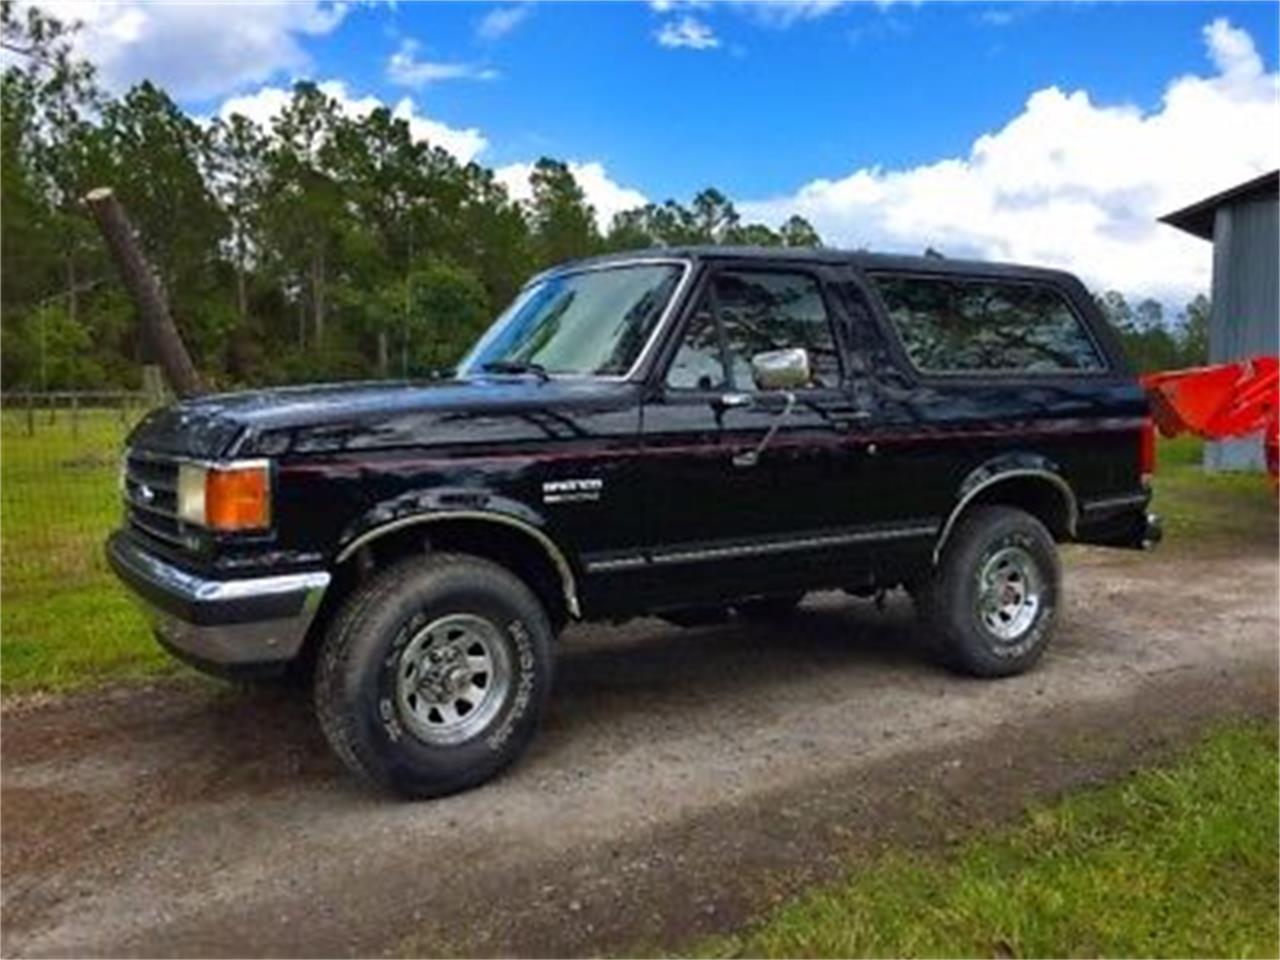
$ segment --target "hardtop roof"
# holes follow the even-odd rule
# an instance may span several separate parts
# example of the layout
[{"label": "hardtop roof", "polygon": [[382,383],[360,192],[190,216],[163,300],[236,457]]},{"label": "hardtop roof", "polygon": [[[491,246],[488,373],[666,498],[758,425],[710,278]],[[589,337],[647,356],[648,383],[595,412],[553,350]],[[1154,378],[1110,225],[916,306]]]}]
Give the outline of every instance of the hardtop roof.
[{"label": "hardtop roof", "polygon": [[586,267],[605,266],[611,263],[650,259],[683,259],[697,261],[721,260],[758,261],[786,261],[848,264],[868,273],[876,271],[991,276],[1015,279],[1076,279],[1065,271],[1022,264],[928,256],[852,251],[827,248],[809,248],[691,245],[622,251],[565,262],[549,269],[546,273],[569,272]]}]

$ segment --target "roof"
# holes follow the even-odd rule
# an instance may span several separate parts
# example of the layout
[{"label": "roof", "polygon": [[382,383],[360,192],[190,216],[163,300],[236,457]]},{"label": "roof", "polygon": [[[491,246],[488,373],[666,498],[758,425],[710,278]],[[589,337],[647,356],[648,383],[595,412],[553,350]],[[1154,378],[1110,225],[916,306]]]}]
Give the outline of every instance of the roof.
[{"label": "roof", "polygon": [[1223,205],[1280,196],[1280,170],[1275,170],[1209,197],[1189,206],[1161,217],[1160,221],[1206,240],[1212,240],[1216,210]]},{"label": "roof", "polygon": [[661,259],[713,260],[718,259],[784,261],[851,264],[866,271],[949,273],[1048,279],[1070,276],[1062,271],[1020,264],[954,259],[937,256],[921,256],[851,251],[828,248],[800,248],[696,245],[650,248],[618,252],[572,261],[555,266],[548,273],[625,261]]}]

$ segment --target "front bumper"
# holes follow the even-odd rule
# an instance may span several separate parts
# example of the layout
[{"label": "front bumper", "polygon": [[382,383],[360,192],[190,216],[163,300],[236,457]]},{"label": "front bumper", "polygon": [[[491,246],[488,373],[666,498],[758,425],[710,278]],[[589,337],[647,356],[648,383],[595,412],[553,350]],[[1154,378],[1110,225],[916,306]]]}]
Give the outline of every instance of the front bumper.
[{"label": "front bumper", "polygon": [[125,532],[119,530],[110,536],[105,549],[111,568],[139,600],[160,643],[178,657],[206,671],[221,674],[267,672],[281,668],[298,655],[331,578],[324,570],[247,579],[215,580],[192,574],[160,559],[138,546]]}]

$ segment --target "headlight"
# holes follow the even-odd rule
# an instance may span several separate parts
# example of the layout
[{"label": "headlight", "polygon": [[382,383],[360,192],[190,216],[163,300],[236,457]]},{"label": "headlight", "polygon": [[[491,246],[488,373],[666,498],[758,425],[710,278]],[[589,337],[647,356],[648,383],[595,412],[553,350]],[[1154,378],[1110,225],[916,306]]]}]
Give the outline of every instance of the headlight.
[{"label": "headlight", "polygon": [[223,466],[209,466],[183,463],[179,468],[177,500],[179,517],[182,521],[221,531],[245,531],[266,529],[271,524],[269,465],[263,460]]}]

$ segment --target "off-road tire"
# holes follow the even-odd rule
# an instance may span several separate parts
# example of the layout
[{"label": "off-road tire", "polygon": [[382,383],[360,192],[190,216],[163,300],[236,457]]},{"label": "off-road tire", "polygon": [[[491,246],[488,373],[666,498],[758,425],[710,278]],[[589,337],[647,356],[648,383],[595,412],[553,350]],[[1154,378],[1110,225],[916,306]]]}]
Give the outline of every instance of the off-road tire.
[{"label": "off-road tire", "polygon": [[[405,559],[377,574],[349,596],[326,633],[317,663],[314,692],[316,712],[324,735],[339,758],[359,777],[407,798],[422,799],[457,792],[487,781],[512,763],[530,743],[545,710],[552,684],[553,634],[547,615],[533,592],[511,572],[489,560],[462,554],[435,554]],[[455,613],[480,617],[494,627],[494,641],[504,644],[510,670],[509,687],[494,715],[474,736],[448,745],[428,742],[414,734],[397,704],[396,683],[402,654],[422,627]]]},{"label": "off-road tire", "polygon": [[[1031,668],[1043,654],[1054,630],[1061,591],[1061,569],[1054,539],[1039,520],[1024,511],[1006,506],[979,506],[965,513],[948,539],[934,575],[916,593],[916,602],[937,653],[945,664],[956,671],[979,677],[999,677],[1019,674]],[[1038,606],[1028,626],[1014,638],[1002,638],[986,625],[979,606],[984,567],[1012,547],[1032,565],[1032,574],[1038,578]]]}]

